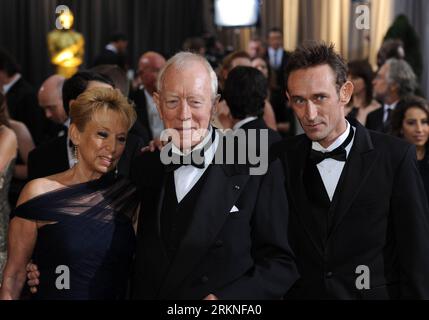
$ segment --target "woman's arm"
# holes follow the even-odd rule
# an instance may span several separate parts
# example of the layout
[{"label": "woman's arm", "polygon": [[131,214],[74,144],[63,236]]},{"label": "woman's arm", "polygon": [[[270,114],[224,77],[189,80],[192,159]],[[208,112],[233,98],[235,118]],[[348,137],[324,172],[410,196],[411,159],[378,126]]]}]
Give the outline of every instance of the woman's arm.
[{"label": "woman's arm", "polygon": [[16,136],[12,130],[6,127],[2,127],[0,130],[0,173],[6,170],[11,161],[16,157],[17,151],[17,140]]},{"label": "woman's arm", "polygon": [[11,127],[15,132],[17,136],[18,140],[18,146],[19,154],[23,162],[23,164],[15,166],[14,176],[19,179],[23,180],[27,179],[28,174],[27,170],[28,156],[31,151],[35,148],[34,142],[28,129],[24,124],[16,121],[11,121]]},{"label": "woman's arm", "polygon": [[27,275],[26,268],[27,263],[30,261],[36,240],[37,236],[37,227],[36,222],[16,217],[10,221],[8,236],[8,259],[3,274],[2,286],[0,290],[0,300],[14,300],[19,299]]},{"label": "woman's arm", "polygon": [[[0,299],[3,300],[19,299],[27,275],[26,266],[30,260],[36,243],[38,226],[36,221],[29,220],[18,217],[14,217],[9,224],[8,237],[8,257],[3,274],[2,286],[0,289]],[[17,204],[18,206],[45,192],[44,182],[41,178],[30,182],[26,185],[21,193]]]}]

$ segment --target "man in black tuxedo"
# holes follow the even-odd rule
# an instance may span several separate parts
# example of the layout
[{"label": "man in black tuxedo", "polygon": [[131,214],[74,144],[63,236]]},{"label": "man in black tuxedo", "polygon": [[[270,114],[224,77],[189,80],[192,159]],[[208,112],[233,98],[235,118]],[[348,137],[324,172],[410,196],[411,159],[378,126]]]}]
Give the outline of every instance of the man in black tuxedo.
[{"label": "man in black tuxedo", "polygon": [[159,116],[158,112],[153,99],[153,95],[156,90],[156,82],[158,74],[165,64],[165,58],[161,55],[155,52],[145,52],[140,58],[138,66],[138,72],[141,83],[141,86],[135,91],[131,93],[130,98],[135,104],[137,116],[137,122],[145,128],[149,136],[149,140],[159,140],[160,135],[164,128],[162,121]]},{"label": "man in black tuxedo", "polygon": [[416,152],[414,147],[396,138],[367,130],[357,122],[347,122],[343,112],[353,93],[353,84],[347,80],[347,68],[343,59],[334,52],[333,45],[315,44],[298,48],[292,55],[287,70],[287,96],[306,134],[273,146],[284,161],[286,180],[286,187],[290,202],[289,240],[296,255],[298,268],[301,278],[286,297],[293,299],[400,299],[429,298],[429,220],[429,210],[422,182],[416,166]]},{"label": "man in black tuxedo", "polygon": [[[266,130],[268,135],[268,143],[267,147],[271,146],[272,144],[281,140],[281,136],[276,131],[269,129],[263,119],[265,102],[268,94],[268,85],[267,80],[263,74],[255,68],[244,66],[238,66],[229,72],[228,77],[225,82],[223,94],[226,102],[230,110],[232,118],[233,130],[241,129],[245,131],[251,130],[255,130],[258,138],[261,130]],[[246,137],[249,139],[249,135]]]},{"label": "man in black tuxedo", "polygon": [[[28,175],[30,180],[51,175],[68,170],[74,165],[74,152],[73,147],[68,136],[68,130],[65,134],[37,147],[29,154],[28,167]],[[63,104],[66,115],[68,116],[69,108],[70,104],[82,93],[87,89],[95,87],[106,87],[111,88],[115,86],[110,79],[96,73],[90,72],[79,72],[71,78],[65,81],[62,91]],[[145,143],[137,136],[130,133],[127,138],[127,142],[125,150],[118,165],[118,172],[126,176],[129,175],[131,162],[134,156],[139,153]],[[68,120],[67,125],[70,125]]]},{"label": "man in black tuxedo", "polygon": [[283,33],[280,28],[274,27],[269,30],[267,39],[268,45],[266,55],[266,59],[275,77],[275,82],[276,86],[271,90],[271,94],[270,101],[273,107],[280,132],[284,135],[293,135],[295,130],[293,113],[291,109],[287,107],[287,101],[283,89],[285,87],[284,78],[285,69],[289,58],[289,53],[284,50],[283,45]]},{"label": "man in black tuxedo", "polygon": [[24,123],[29,130],[36,145],[39,144],[45,140],[45,133],[47,122],[47,120],[38,105],[36,90],[24,79],[20,73],[19,66],[13,57],[7,52],[3,50],[0,50],[0,89],[6,97],[9,115],[13,119]]},{"label": "man in black tuxedo", "polygon": [[126,34],[118,33],[111,36],[109,43],[105,47],[101,53],[96,58],[94,62],[94,66],[103,65],[116,65],[125,70],[127,69],[126,53],[128,45],[128,40]]},{"label": "man in black tuxedo", "polygon": [[391,124],[392,114],[395,110],[400,108],[404,97],[414,93],[417,86],[417,82],[415,74],[412,69],[406,61],[393,58],[391,58],[382,66],[378,72],[376,77],[373,81],[373,89],[375,98],[382,103],[383,107],[372,112],[368,116],[366,126],[369,129],[386,133],[391,132]]},{"label": "man in black tuxedo", "polygon": [[[288,210],[281,165],[278,160],[271,162],[265,175],[250,175],[248,166],[235,164],[230,165],[214,162],[215,153],[219,151],[220,134],[209,125],[217,100],[217,78],[209,63],[201,56],[190,53],[180,53],[169,60],[159,76],[158,92],[154,94],[154,99],[166,128],[170,130],[172,140],[159,152],[144,152],[135,162],[132,175],[141,195],[141,208],[138,224],[136,258],[132,288],[132,298],[137,299],[280,299],[298,278],[287,239]],[[184,165],[180,166],[176,162],[168,163],[170,155],[175,155]],[[203,157],[203,161],[195,161],[196,154]],[[191,156],[193,161],[187,162],[183,160]]]}]

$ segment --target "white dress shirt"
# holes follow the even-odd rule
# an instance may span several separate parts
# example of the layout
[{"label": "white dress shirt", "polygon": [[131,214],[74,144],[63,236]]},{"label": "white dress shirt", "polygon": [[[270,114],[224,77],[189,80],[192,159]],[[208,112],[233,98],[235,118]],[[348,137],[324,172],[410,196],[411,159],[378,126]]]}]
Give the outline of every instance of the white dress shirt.
[{"label": "white dress shirt", "polygon": [[[72,168],[75,164],[74,152],[74,148],[75,147],[71,146],[71,141],[69,136],[67,132],[66,134],[67,134],[66,142],[67,154],[69,166],[69,168]],[[70,118],[68,118],[66,122],[63,125],[68,128],[69,128],[70,124]]]},{"label": "white dress shirt", "polygon": [[278,69],[281,65],[283,57],[283,49],[281,48],[276,49],[276,50],[270,47],[268,49],[270,66],[274,69]]},{"label": "white dress shirt", "polygon": [[[329,158],[319,163],[317,167],[323,181],[324,186],[331,201],[332,201],[341,175],[346,163],[344,162]],[[355,130],[347,121],[347,129],[332,145],[327,148],[322,147],[318,142],[312,142],[312,149],[321,152],[330,152],[342,145],[347,138],[349,134],[351,129]],[[347,159],[349,155],[354,141],[354,136],[352,140],[345,149],[347,153]]]},{"label": "white dress shirt", "polygon": [[22,76],[20,75],[22,74],[17,73],[8,84],[3,85],[2,92],[5,96],[6,95],[8,91],[12,88],[14,84],[20,80]]},{"label": "white dress shirt", "polygon": [[[215,156],[216,150],[219,143],[219,137],[216,131],[215,139],[209,148],[205,151],[204,156],[205,166],[202,170],[191,165],[182,166],[178,169],[174,171],[174,179],[177,200],[179,204],[183,199],[199,180],[207,169],[213,160]],[[212,132],[213,128],[210,128],[208,135],[192,150],[197,150],[203,148],[209,141],[212,137]],[[172,152],[180,155],[184,155],[178,148],[173,145],[172,148]]]},{"label": "white dress shirt", "polygon": [[146,91],[148,90],[143,89],[146,98],[146,102],[148,117],[149,126],[152,133],[153,138],[158,138],[160,137],[163,130],[164,130],[164,126],[162,121],[160,117],[155,103],[154,102],[153,97]]},{"label": "white dress shirt", "polygon": [[386,104],[383,105],[384,111],[383,119],[383,123],[385,123],[388,119],[388,110],[394,111],[399,101],[396,101],[396,102],[390,105]]},{"label": "white dress shirt", "polygon": [[118,52],[117,48],[112,44],[109,44],[105,46],[105,49],[113,52],[117,54]]},{"label": "white dress shirt", "polygon": [[244,119],[243,119],[236,123],[233,127],[233,131],[234,131],[240,128],[246,124],[259,118],[255,117],[248,117]]}]

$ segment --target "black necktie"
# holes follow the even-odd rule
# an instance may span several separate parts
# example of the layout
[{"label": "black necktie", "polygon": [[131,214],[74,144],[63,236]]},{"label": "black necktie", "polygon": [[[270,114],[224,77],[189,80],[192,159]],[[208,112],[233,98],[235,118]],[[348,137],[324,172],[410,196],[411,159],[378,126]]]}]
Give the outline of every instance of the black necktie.
[{"label": "black necktie", "polygon": [[347,138],[342,145],[341,145],[332,151],[330,152],[322,152],[311,149],[310,158],[316,165],[322,162],[327,159],[333,159],[339,161],[345,162],[347,160],[347,156],[346,147],[349,145],[353,138],[354,134],[353,128],[350,128],[350,132]]}]

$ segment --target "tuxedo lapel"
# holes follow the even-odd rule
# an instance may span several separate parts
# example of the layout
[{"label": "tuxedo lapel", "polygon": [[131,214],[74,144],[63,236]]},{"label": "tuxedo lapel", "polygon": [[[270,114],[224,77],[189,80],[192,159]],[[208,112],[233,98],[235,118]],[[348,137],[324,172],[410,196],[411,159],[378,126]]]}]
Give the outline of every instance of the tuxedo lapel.
[{"label": "tuxedo lapel", "polygon": [[250,176],[243,174],[236,174],[239,173],[232,168],[235,166],[219,165],[213,165],[209,168],[207,179],[202,192],[197,201],[192,221],[181,243],[176,255],[170,267],[160,292],[160,298],[164,297],[170,292],[177,292],[181,282],[191,273],[215,240],[217,235],[227,219],[231,209],[235,205]]},{"label": "tuxedo lapel", "polygon": [[287,155],[288,162],[287,165],[289,167],[287,173],[290,177],[290,185],[288,185],[288,189],[292,195],[289,199],[299,219],[303,225],[308,236],[321,256],[323,256],[323,244],[318,240],[316,235],[318,235],[316,222],[313,215],[313,211],[308,198],[304,182],[304,172],[311,147],[311,141],[306,137],[302,135],[302,139],[293,150],[288,150],[289,156]]},{"label": "tuxedo lapel", "polygon": [[363,126],[356,122],[352,124],[356,129],[355,139],[345,168],[344,177],[342,177],[337,189],[339,192],[339,197],[334,209],[333,224],[330,234],[334,233],[349,210],[355,198],[359,193],[371,173],[371,169],[375,162],[377,154],[374,149],[369,133]]}]

